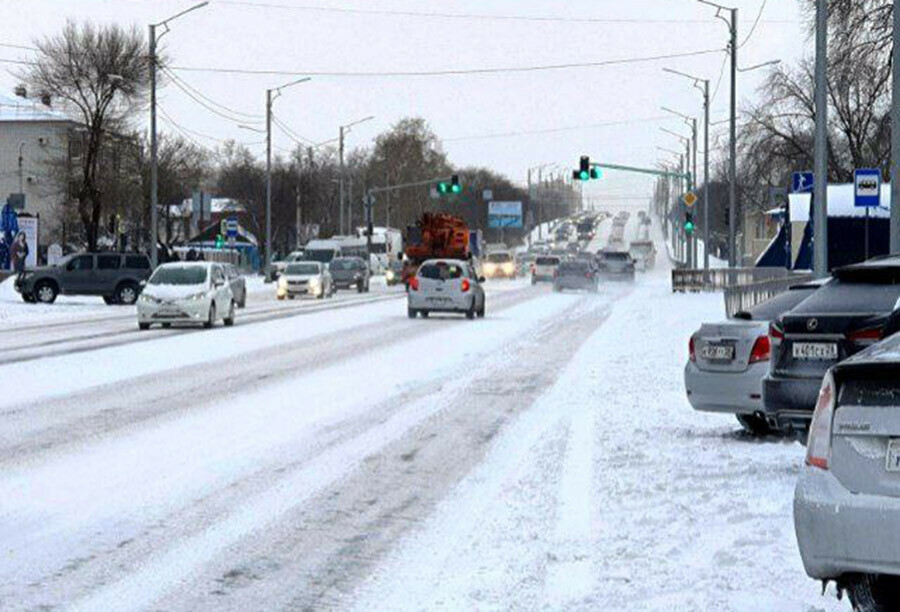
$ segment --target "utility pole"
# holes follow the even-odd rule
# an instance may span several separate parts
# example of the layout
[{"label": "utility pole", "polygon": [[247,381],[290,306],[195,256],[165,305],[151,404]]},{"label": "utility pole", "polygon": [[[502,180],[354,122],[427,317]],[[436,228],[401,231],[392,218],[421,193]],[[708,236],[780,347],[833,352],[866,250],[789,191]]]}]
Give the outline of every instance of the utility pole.
[{"label": "utility pole", "polygon": [[893,59],[892,110],[891,165],[890,170],[891,192],[890,234],[890,253],[900,253],[900,10],[893,10]]},{"label": "utility pole", "polygon": [[737,54],[738,50],[737,39],[737,29],[738,9],[734,7],[731,11],[731,21],[730,25],[731,41],[730,45],[731,53],[731,87],[730,110],[730,139],[729,184],[729,263],[730,267],[737,267],[738,263],[736,237],[737,218],[736,187],[736,100]]},{"label": "utility pole", "polygon": [[271,187],[271,138],[272,90],[267,88],[266,93],[266,217],[265,256],[265,282],[272,282],[271,267]]},{"label": "utility pole", "polygon": [[[828,180],[827,129],[827,0],[817,0],[816,19],[815,111],[815,116],[814,203],[814,274],[818,279],[827,276],[829,268],[828,264],[827,189]],[[892,134],[892,141],[896,138],[896,134]],[[892,193],[896,186],[892,184]],[[894,214],[892,206],[892,224]]]},{"label": "utility pole", "polygon": [[703,267],[704,271],[709,271],[709,210],[710,206],[709,195],[709,128],[710,120],[709,79],[703,79],[704,109],[704,184],[703,207],[703,224],[704,258]]},{"label": "utility pole", "polygon": [[344,126],[340,126],[339,129],[339,230],[339,234],[344,234],[344,147]]},{"label": "utility pole", "polygon": [[149,25],[149,40],[150,102],[151,160],[150,180],[151,200],[150,204],[151,232],[150,258],[152,267],[156,267],[158,263],[158,158],[156,102],[156,90],[157,80],[156,75],[158,59],[156,53],[157,42],[156,29],[159,25],[165,28],[161,36],[169,32],[168,23],[190,12],[203,7],[209,4],[208,0],[191,7],[161,22]]}]

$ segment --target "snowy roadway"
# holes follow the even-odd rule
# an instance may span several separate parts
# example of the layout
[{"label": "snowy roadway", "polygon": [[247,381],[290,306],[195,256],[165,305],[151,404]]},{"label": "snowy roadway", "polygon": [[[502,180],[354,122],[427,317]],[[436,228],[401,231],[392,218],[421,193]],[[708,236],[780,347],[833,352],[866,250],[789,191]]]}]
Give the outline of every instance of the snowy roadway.
[{"label": "snowy roadway", "polygon": [[[599,295],[557,294],[521,281],[489,283],[486,320],[454,318],[407,319],[403,299],[390,299],[254,322],[205,332],[146,333],[138,343],[98,346],[0,365],[0,611],[131,612],[506,610],[757,610],[798,611],[841,609],[803,575],[790,521],[791,492],[803,449],[790,443],[747,439],[726,417],[695,414],[684,399],[681,375],[688,334],[702,321],[722,316],[721,295],[672,296],[665,268],[640,277],[635,285],[604,285]],[[80,324],[59,334],[83,334],[90,328]]]}]

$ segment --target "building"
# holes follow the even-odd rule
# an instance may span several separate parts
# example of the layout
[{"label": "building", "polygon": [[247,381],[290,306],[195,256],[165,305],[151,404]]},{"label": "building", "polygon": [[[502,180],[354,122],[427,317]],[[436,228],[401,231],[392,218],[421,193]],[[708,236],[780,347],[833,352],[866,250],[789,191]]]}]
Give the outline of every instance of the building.
[{"label": "building", "polygon": [[44,248],[52,242],[60,240],[64,232],[63,221],[67,199],[65,175],[80,155],[81,138],[78,134],[78,124],[63,114],[41,103],[24,98],[0,95],[0,204],[5,204],[11,194],[24,194],[24,207],[16,212],[39,217],[40,223],[38,238],[39,247]]}]

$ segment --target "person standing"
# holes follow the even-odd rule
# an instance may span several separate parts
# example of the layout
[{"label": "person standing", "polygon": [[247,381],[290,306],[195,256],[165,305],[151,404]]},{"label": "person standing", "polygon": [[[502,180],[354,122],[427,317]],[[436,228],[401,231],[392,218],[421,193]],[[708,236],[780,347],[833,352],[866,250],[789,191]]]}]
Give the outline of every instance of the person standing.
[{"label": "person standing", "polygon": [[17,282],[21,281],[24,276],[26,260],[29,253],[29,247],[27,243],[25,233],[20,231],[17,235],[10,250],[11,261],[13,269],[17,276]]}]

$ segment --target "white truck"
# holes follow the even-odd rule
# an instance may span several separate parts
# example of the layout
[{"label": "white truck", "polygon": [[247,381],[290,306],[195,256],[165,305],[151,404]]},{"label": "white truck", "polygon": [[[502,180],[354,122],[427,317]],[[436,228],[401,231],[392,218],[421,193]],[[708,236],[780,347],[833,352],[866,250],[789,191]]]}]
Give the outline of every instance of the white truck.
[{"label": "white truck", "polygon": [[[386,227],[374,227],[373,229],[370,265],[373,274],[383,274],[388,268],[390,262],[397,261],[403,251],[403,238],[400,230]],[[357,238],[366,240],[366,227],[358,227],[357,232]]]}]

